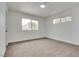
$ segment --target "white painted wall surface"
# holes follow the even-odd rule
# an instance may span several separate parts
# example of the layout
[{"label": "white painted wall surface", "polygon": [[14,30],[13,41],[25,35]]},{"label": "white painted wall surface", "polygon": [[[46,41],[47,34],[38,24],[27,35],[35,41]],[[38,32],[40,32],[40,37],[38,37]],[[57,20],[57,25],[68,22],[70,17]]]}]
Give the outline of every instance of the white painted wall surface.
[{"label": "white painted wall surface", "polygon": [[[47,31],[47,37],[61,41],[68,42],[74,44],[79,45],[79,7],[75,7],[75,8],[65,10],[61,12],[54,15],[46,20],[47,28],[48,26]],[[70,22],[61,23],[57,24],[53,24],[52,22],[53,18],[65,16],[67,16],[68,15],[72,16],[72,21]]]},{"label": "white painted wall surface", "polygon": [[[44,25],[44,20],[41,18],[30,15],[18,12],[9,10],[8,12],[7,21],[7,32],[8,30],[7,35],[7,41],[8,43],[13,42],[21,41],[26,40],[37,38],[44,37],[44,28],[43,23]],[[37,31],[28,31],[22,32],[21,28],[22,30],[21,25],[21,21],[22,17],[27,18],[31,19],[29,18],[36,20],[40,21],[39,22],[39,30]]]},{"label": "white painted wall surface", "polygon": [[[30,15],[26,14],[13,11],[11,11],[9,10],[7,18],[7,31],[8,29],[7,36],[7,41],[8,43],[20,41],[32,39],[42,37],[47,37],[61,41],[68,42],[70,43],[79,45],[79,35],[78,37],[79,33],[79,26],[78,28],[79,22],[79,7],[77,7],[73,8],[67,9],[63,11],[58,13],[47,19],[44,19]],[[39,27],[40,27],[38,31],[30,31],[22,32],[21,29],[21,18],[22,16],[26,18],[29,18],[39,20]],[[72,16],[72,21],[70,22],[61,23],[57,24],[54,25],[52,22],[53,18],[67,16],[69,16],[67,15]]]},{"label": "white painted wall surface", "polygon": [[4,55],[6,48],[6,35],[5,31],[6,25],[5,27],[6,15],[6,11],[7,7],[6,9],[6,3],[2,3],[1,1],[0,6],[0,57],[4,56]]}]

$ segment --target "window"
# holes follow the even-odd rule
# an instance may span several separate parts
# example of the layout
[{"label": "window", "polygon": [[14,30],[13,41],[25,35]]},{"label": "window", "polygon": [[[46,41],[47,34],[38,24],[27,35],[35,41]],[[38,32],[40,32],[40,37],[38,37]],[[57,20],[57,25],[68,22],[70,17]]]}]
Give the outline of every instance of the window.
[{"label": "window", "polygon": [[22,29],[23,31],[28,30],[38,30],[38,21],[36,20],[34,20],[22,18]]},{"label": "window", "polygon": [[69,22],[67,21],[72,21],[72,17],[68,17],[70,16],[66,17],[66,21]]},{"label": "window", "polygon": [[32,30],[38,30],[38,21],[34,20],[32,20]]},{"label": "window", "polygon": [[60,18],[55,19],[53,20],[53,24],[61,23],[60,22]]},{"label": "window", "polygon": [[66,22],[66,17],[62,17],[64,18],[61,18],[61,22]]},{"label": "window", "polygon": [[59,23],[72,21],[72,17],[71,16],[67,16],[65,17],[64,17],[53,19],[53,24],[55,24]]},{"label": "window", "polygon": [[67,22],[72,21],[72,17],[69,16],[61,18],[61,22]]}]

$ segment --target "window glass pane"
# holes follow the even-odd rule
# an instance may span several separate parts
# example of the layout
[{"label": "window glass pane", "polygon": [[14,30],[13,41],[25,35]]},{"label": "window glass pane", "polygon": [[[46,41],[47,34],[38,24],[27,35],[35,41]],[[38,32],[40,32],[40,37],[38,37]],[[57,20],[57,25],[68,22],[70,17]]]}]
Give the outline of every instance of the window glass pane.
[{"label": "window glass pane", "polygon": [[53,23],[54,24],[56,24],[56,20],[54,18]]},{"label": "window glass pane", "polygon": [[61,18],[61,22],[66,22],[66,17],[62,17],[64,18]]},{"label": "window glass pane", "polygon": [[38,21],[36,20],[32,20],[32,30],[38,30]]},{"label": "window glass pane", "polygon": [[57,18],[56,21],[56,23],[60,23],[60,18]]},{"label": "window glass pane", "polygon": [[68,16],[67,18],[66,16],[66,21],[72,21],[72,17]]},{"label": "window glass pane", "polygon": [[29,19],[24,19],[23,17],[22,22],[22,28],[23,32],[25,30],[31,30],[31,20]]},{"label": "window glass pane", "polygon": [[53,20],[53,24],[61,23],[60,22],[60,18],[55,19]]}]

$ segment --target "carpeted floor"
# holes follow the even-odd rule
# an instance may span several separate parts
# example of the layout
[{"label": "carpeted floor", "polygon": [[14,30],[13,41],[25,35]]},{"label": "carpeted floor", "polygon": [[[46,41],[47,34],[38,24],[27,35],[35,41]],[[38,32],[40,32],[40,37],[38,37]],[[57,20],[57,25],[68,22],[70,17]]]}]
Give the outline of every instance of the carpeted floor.
[{"label": "carpeted floor", "polygon": [[5,57],[75,57],[79,56],[79,46],[72,45],[67,43],[64,43],[59,41],[48,39],[38,39],[40,40],[36,40],[28,41],[20,43],[12,44],[8,46],[5,54]]}]

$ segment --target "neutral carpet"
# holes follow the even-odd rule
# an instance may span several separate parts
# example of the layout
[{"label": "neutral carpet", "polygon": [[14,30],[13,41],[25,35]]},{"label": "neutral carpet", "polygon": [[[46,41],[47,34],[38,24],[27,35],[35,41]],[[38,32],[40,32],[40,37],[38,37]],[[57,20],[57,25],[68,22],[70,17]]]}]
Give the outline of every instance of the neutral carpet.
[{"label": "neutral carpet", "polygon": [[59,41],[48,39],[40,39],[38,40],[27,41],[25,42],[12,44],[8,46],[5,54],[5,57],[78,57],[79,55],[79,46],[74,45],[66,43],[61,42]]}]

